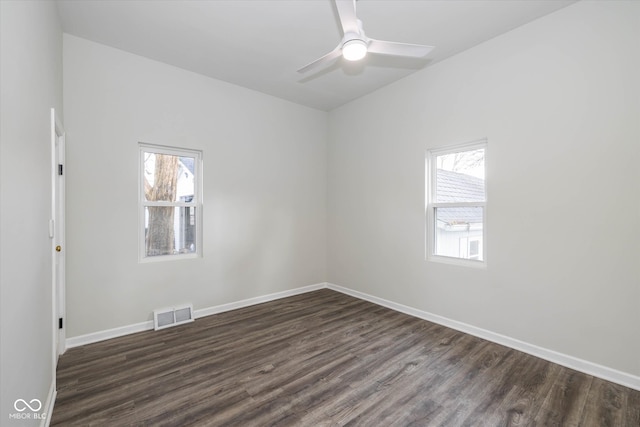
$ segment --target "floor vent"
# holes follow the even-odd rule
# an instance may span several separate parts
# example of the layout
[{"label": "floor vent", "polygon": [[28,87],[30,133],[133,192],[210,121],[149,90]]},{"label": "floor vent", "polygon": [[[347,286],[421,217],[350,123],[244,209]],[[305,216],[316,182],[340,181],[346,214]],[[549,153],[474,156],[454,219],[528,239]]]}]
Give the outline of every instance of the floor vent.
[{"label": "floor vent", "polygon": [[184,305],[154,310],[154,329],[158,330],[177,325],[187,323],[193,321],[193,308],[192,304]]}]

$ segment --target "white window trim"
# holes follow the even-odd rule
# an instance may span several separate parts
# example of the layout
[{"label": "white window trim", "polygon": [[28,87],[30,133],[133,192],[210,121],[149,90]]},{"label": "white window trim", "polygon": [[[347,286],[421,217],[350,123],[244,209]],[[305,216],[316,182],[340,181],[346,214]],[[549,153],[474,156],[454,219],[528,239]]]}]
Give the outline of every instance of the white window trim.
[{"label": "white window trim", "polygon": [[[138,261],[142,263],[177,260],[200,258],[202,257],[202,244],[203,240],[202,225],[203,212],[202,181],[202,151],[182,148],[165,146],[139,142],[138,195]],[[195,235],[196,243],[196,253],[150,256],[146,256],[145,231],[145,207],[149,206],[168,206],[181,207],[188,206],[196,208],[196,231]],[[194,181],[195,188],[193,202],[182,202],[146,201],[144,193],[144,152],[150,152],[172,155],[182,157],[194,157]]]},{"label": "white window trim", "polygon": [[[468,267],[483,268],[487,268],[487,205],[488,195],[486,175],[487,167],[487,138],[480,139],[461,144],[427,150],[425,159],[425,186],[426,190],[425,211],[426,229],[425,236],[426,240],[425,245],[425,260],[430,261]],[[485,186],[485,202],[477,202],[439,203],[433,202],[436,182],[436,167],[435,162],[437,157],[444,154],[451,154],[470,150],[484,148]],[[477,260],[465,259],[435,254],[436,227],[435,216],[435,210],[440,207],[483,207],[482,255],[484,260]]]}]

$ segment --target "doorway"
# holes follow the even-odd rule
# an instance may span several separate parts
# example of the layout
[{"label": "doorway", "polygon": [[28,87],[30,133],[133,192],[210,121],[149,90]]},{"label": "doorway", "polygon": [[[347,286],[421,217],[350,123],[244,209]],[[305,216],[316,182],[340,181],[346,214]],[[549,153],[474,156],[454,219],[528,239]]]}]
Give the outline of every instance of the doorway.
[{"label": "doorway", "polygon": [[65,254],[66,250],[65,241],[65,159],[65,132],[57,111],[52,107],[51,112],[51,156],[52,208],[49,232],[52,243],[52,286],[53,340],[53,353],[54,373],[59,355],[65,351],[66,330],[65,319]]}]

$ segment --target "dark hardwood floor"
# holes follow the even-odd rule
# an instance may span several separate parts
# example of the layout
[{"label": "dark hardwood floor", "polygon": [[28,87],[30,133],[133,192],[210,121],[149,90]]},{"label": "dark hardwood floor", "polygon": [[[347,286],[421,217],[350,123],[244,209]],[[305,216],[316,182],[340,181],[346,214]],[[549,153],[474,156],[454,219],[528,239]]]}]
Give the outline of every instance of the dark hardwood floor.
[{"label": "dark hardwood floor", "polygon": [[556,365],[524,353],[329,290],[322,290],[199,319],[192,323],[155,332],[145,332],[68,350],[60,359],[58,369],[58,392],[51,425],[142,426],[335,426],[640,426],[640,392]]}]

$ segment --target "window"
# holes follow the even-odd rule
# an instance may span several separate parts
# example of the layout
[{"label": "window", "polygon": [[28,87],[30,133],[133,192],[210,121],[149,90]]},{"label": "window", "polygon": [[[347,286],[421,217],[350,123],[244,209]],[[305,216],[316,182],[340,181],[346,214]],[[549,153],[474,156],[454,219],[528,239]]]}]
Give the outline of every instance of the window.
[{"label": "window", "polygon": [[431,260],[453,262],[458,264],[483,266],[486,262],[486,202],[485,163],[487,148],[486,139],[472,143],[444,149],[431,150],[427,154],[426,168],[427,172],[427,258]]},{"label": "window", "polygon": [[140,164],[139,183],[139,221],[140,225],[139,256],[141,261],[187,258],[201,256],[201,221],[202,215],[201,192],[201,152],[197,151],[158,146],[141,143],[139,147]]}]

